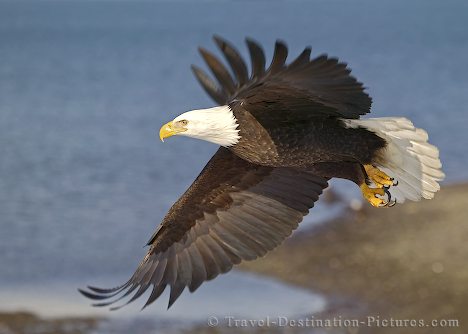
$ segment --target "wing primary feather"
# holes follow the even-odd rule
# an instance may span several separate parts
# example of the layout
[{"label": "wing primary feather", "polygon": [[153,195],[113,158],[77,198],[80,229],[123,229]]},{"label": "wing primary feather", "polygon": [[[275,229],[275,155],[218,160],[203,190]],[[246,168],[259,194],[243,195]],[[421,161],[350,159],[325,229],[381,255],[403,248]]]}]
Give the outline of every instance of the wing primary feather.
[{"label": "wing primary feather", "polygon": [[206,280],[207,276],[205,267],[202,256],[198,250],[197,245],[193,244],[187,249],[191,260],[192,266],[192,273],[191,282],[189,286],[189,292],[193,292]]},{"label": "wing primary feather", "polygon": [[104,294],[106,294],[114,292],[122,289],[130,283],[131,279],[130,279],[122,285],[112,288],[105,289],[91,286],[87,286],[87,288],[97,293]]},{"label": "wing primary feather", "polygon": [[125,303],[119,306],[111,308],[111,310],[115,310],[127,305],[133,301],[137,298],[143,293],[147,290],[148,286],[147,284],[144,285],[139,282],[136,282],[130,285],[128,290],[118,298],[108,302],[104,303],[97,304],[93,304],[93,306],[103,307],[104,306],[108,306],[117,302],[123,299],[128,296],[134,291],[138,288],[138,290],[132,298],[130,299]]},{"label": "wing primary feather", "polygon": [[191,281],[192,265],[191,261],[190,256],[186,248],[184,248],[179,252],[177,256],[178,258],[178,266],[177,281],[183,282],[186,286],[190,284]]},{"label": "wing primary feather", "polygon": [[295,69],[299,68],[304,65],[306,65],[308,64],[310,60],[311,50],[312,50],[311,47],[306,47],[298,57],[292,62],[288,66],[289,69]]},{"label": "wing primary feather", "polygon": [[166,284],[161,284],[159,285],[155,285],[153,288],[152,292],[144,306],[143,305],[142,310],[152,303],[162,294],[166,287]]},{"label": "wing primary feather", "polygon": [[224,273],[228,271],[232,268],[232,263],[229,258],[226,254],[223,249],[210,235],[207,235],[203,237],[205,244],[210,250],[217,265],[220,270],[220,273]]},{"label": "wing primary feather", "polygon": [[182,249],[177,255],[178,268],[177,266],[177,278],[174,284],[171,285],[170,295],[168,304],[167,309],[169,309],[182,293],[186,286],[190,285],[192,268],[191,261],[186,249]]},{"label": "wing primary feather", "polygon": [[122,295],[115,299],[107,302],[97,303],[93,304],[93,306],[98,307],[103,307],[108,306],[117,302],[121,300],[127,296],[135,290],[139,285],[140,284],[134,284],[130,285],[128,290]]},{"label": "wing primary feather", "polygon": [[124,306],[129,304],[134,301],[142,295],[148,289],[149,285],[147,283],[144,287],[142,284],[138,290],[132,297],[131,299],[130,299],[124,304],[119,307],[120,308]]},{"label": "wing primary feather", "polygon": [[186,286],[187,285],[180,283],[182,282],[176,282],[176,283],[170,286],[170,295],[167,307],[168,310],[179,297],[182,293]]},{"label": "wing primary feather", "polygon": [[288,49],[286,45],[283,41],[279,40],[277,40],[275,44],[275,46],[273,58],[270,66],[266,73],[269,73],[274,74],[278,72],[285,67],[285,63],[288,53]]},{"label": "wing primary feather", "polygon": [[204,242],[202,238],[196,239],[196,243],[198,250],[202,256],[206,271],[206,278],[207,280],[211,280],[215,278],[218,274],[220,271],[216,262],[213,257],[210,250]]},{"label": "wing primary feather", "polygon": [[238,86],[242,86],[247,83],[248,79],[248,72],[247,67],[244,61],[238,52],[229,42],[217,35],[216,34],[213,38],[217,45],[224,55],[236,77],[238,81]]},{"label": "wing primary feather", "polygon": [[[115,311],[129,304],[134,301],[138,298],[148,289],[148,285],[147,284],[145,285],[140,285],[139,288],[135,294],[126,302],[121,305],[110,308],[111,311]],[[127,293],[119,298],[119,299],[112,301],[111,304],[112,304],[122,299],[131,293],[134,289],[130,289],[132,290],[127,291]]]},{"label": "wing primary feather", "polygon": [[[78,289],[79,292],[87,297],[91,299],[98,300],[107,299],[112,297],[115,296],[123,291],[129,286],[131,285],[131,279],[124,284],[122,285],[117,289],[116,288],[110,289],[102,289],[90,286],[87,287],[93,292],[89,292],[87,291],[82,289]],[[104,292],[97,292],[99,291],[106,291]]]},{"label": "wing primary feather", "polygon": [[161,260],[160,260],[152,275],[150,279],[150,283],[154,285],[156,285],[160,284],[166,269],[167,261],[167,259],[165,258]]},{"label": "wing primary feather", "polygon": [[175,249],[174,245],[167,250],[169,251],[168,255],[168,259],[166,267],[166,269],[162,278],[161,283],[171,285],[175,283],[177,276],[178,259],[176,255]]},{"label": "wing primary feather", "polygon": [[226,68],[212,53],[205,49],[200,47],[199,51],[201,55],[212,72],[221,85],[224,91],[232,95],[235,91],[236,87],[234,82],[229,72]]},{"label": "wing primary feather", "polygon": [[191,68],[197,80],[201,85],[206,92],[214,101],[220,105],[224,105],[227,101],[227,96],[225,92],[221,89],[218,86],[205,72],[195,65],[192,65]]},{"label": "wing primary feather", "polygon": [[82,289],[78,289],[79,292],[86,297],[93,300],[103,300],[111,297],[119,293],[121,291],[116,292],[115,294],[107,295],[98,295]]},{"label": "wing primary feather", "polygon": [[157,268],[161,266],[164,267],[165,263],[160,261],[156,261],[150,265],[148,269],[144,276],[141,278],[140,283],[139,281],[140,286],[137,292],[133,295],[131,299],[127,301],[124,305],[120,306],[119,308],[132,302],[142,295],[148,288],[150,283],[152,279],[156,273]]},{"label": "wing primary feather", "polygon": [[250,38],[246,38],[246,44],[247,44],[251,59],[252,73],[251,77],[252,79],[261,77],[264,74],[266,61],[264,52],[260,45],[257,42]]}]

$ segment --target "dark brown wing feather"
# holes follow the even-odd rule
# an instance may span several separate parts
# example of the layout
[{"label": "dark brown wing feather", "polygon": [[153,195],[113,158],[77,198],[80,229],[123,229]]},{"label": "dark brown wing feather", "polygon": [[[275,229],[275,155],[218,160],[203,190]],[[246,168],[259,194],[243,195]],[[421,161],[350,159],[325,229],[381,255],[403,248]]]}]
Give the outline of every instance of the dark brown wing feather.
[{"label": "dark brown wing feather", "polygon": [[221,88],[202,70],[198,66],[192,65],[191,67],[194,74],[200,84],[211,98],[220,105],[224,105],[228,98],[228,94]]},{"label": "dark brown wing feather", "polygon": [[230,270],[234,264],[238,264],[243,260],[252,260],[265,254],[280,244],[297,226],[327,185],[327,180],[307,172],[289,168],[273,168],[254,165],[239,158],[225,148],[220,148],[184,195],[174,204],[149,242],[150,247],[148,252],[133,275],[124,285],[111,289],[104,289],[89,287],[88,291],[79,290],[86,296],[98,301],[97,306],[107,306],[129,296],[128,304],[139,297],[152,286],[152,292],[145,306],[150,304],[159,297],[168,285],[171,289],[169,303],[169,308],[186,287],[193,293],[202,283]]},{"label": "dark brown wing feather", "polygon": [[242,58],[236,49],[229,43],[225,40],[218,36],[214,36],[214,39],[217,44],[219,49],[222,51],[230,66],[235,75],[236,75],[237,83],[239,87],[245,85],[248,81],[248,71],[247,66]]},{"label": "dark brown wing feather", "polygon": [[202,48],[198,48],[200,53],[211,70],[216,78],[222,86],[225,91],[230,95],[235,94],[236,90],[236,86],[234,80],[231,76],[229,72],[219,60],[210,52]]},{"label": "dark brown wing feather", "polygon": [[[238,80],[234,82],[227,69],[214,55],[201,48],[200,51],[208,66],[218,80],[220,87],[199,78],[208,77],[202,70],[197,68],[196,76],[201,84],[211,97],[219,104],[230,104],[235,106],[236,102],[241,102],[244,108],[257,117],[262,117],[266,113],[270,117],[272,113],[297,113],[299,118],[307,118],[319,116],[328,116],[348,118],[356,118],[369,112],[371,105],[371,98],[364,90],[363,85],[350,75],[350,70],[345,63],[341,63],[335,58],[330,58],[326,54],[310,60],[311,48],[306,48],[291,64],[286,65],[288,50],[285,44],[280,41],[276,42],[272,61],[269,68],[265,71],[265,55],[259,44],[251,39],[246,40],[251,59],[252,69],[251,79],[245,82],[245,63],[240,57],[238,52],[226,41],[216,35],[215,41],[224,53],[226,59]],[[219,91],[225,91],[224,99],[212,96]]]},{"label": "dark brown wing feather", "polygon": [[264,53],[262,48],[252,39],[246,37],[246,44],[247,44],[251,59],[252,73],[251,79],[256,79],[260,78],[264,75],[265,71],[265,67],[266,61]]}]

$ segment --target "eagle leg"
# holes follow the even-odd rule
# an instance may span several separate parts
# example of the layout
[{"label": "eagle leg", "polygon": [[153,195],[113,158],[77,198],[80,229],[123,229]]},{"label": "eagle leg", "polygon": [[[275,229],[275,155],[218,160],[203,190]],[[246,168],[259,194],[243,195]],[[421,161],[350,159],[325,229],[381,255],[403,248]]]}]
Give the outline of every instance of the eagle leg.
[{"label": "eagle leg", "polygon": [[[391,196],[388,190],[389,189],[381,188],[370,188],[365,182],[360,185],[360,188],[364,198],[373,206],[376,207],[385,207],[391,205],[391,206],[395,205],[391,201]],[[385,196],[385,194],[387,198],[381,197],[377,197],[377,195],[381,196]]]},{"label": "eagle leg", "polygon": [[376,187],[381,188],[386,187],[395,186],[399,183],[398,182],[394,182],[394,179],[389,176],[385,173],[373,165],[367,164],[364,167],[364,168],[369,179],[371,181],[375,184]]}]

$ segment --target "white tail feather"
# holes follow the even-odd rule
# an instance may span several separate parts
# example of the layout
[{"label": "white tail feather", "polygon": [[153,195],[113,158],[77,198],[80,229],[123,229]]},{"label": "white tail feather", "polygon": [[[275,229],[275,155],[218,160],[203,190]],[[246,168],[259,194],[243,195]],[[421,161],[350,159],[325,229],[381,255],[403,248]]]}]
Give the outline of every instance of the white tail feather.
[{"label": "white tail feather", "polygon": [[415,128],[411,121],[405,118],[401,118],[385,117],[386,118],[376,118],[356,120],[344,120],[348,127],[364,127],[374,132],[387,141],[387,147],[383,149],[375,163],[379,168],[398,182],[398,186],[394,186],[389,189],[393,199],[396,199],[398,203],[402,203],[406,199],[416,201],[422,198],[431,199],[440,188],[439,181],[443,180],[445,176],[441,169],[442,165],[439,158],[439,151],[436,147],[428,143],[428,137],[427,132],[422,129]]}]

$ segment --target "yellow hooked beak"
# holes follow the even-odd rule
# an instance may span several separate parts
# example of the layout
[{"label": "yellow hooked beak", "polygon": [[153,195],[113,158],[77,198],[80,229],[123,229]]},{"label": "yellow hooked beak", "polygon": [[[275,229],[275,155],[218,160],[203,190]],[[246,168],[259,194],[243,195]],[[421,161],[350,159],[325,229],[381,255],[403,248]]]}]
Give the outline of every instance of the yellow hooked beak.
[{"label": "yellow hooked beak", "polygon": [[165,124],[160,128],[159,135],[161,141],[164,142],[164,139],[170,137],[174,135],[175,133],[173,129],[173,122],[171,121]]},{"label": "yellow hooked beak", "polygon": [[179,123],[181,122],[177,122],[175,123],[171,121],[162,126],[160,129],[159,134],[161,141],[164,142],[164,139],[172,136],[182,132],[187,131],[188,130]]}]

